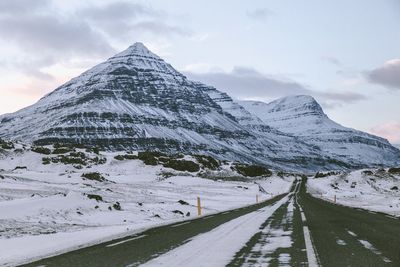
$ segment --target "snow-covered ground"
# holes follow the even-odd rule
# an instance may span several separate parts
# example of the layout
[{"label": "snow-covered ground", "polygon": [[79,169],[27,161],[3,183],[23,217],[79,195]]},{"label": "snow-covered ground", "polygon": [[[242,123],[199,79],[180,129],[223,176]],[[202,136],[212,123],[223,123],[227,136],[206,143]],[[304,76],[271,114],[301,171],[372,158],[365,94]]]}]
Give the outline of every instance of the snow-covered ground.
[{"label": "snow-covered ground", "polygon": [[[91,164],[81,169],[60,163],[44,165],[42,161],[43,155],[27,150],[19,153],[11,152],[0,159],[0,265],[14,265],[23,261],[63,252],[82,246],[116,238],[155,226],[197,217],[196,200],[200,196],[204,215],[255,203],[257,194],[260,200],[268,199],[275,195],[287,192],[292,185],[293,177],[282,178],[275,176],[256,180],[242,181],[214,180],[197,177],[193,174],[179,172],[160,166],[147,166],[140,160],[127,160],[121,161],[114,159],[115,153],[103,153],[99,155],[85,152],[88,157],[96,157],[107,158],[107,163],[98,165]],[[106,180],[98,181],[83,178],[82,173],[99,172]],[[162,174],[166,172],[175,174],[167,179]],[[259,185],[267,192],[261,194]]]},{"label": "snow-covered ground", "polygon": [[343,205],[360,208],[373,211],[382,212],[396,216],[400,216],[400,173],[390,172],[386,169],[375,169],[373,170],[360,170],[348,173],[340,173],[320,178],[309,178],[307,184],[307,191],[316,197],[325,199],[333,202],[336,195],[336,202]]}]

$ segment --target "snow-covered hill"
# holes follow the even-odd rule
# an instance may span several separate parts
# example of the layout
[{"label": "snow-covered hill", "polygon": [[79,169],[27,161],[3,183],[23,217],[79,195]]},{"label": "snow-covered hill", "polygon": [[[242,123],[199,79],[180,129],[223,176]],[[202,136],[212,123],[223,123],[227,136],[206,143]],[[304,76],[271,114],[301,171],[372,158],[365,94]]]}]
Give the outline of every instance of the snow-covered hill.
[{"label": "snow-covered hill", "polygon": [[366,167],[381,165],[395,165],[400,163],[400,150],[394,147],[385,139],[353,129],[345,127],[329,119],[315,99],[310,96],[302,95],[281,98],[270,103],[254,101],[242,101],[238,103],[258,117],[265,123],[283,132],[297,137],[304,142],[317,147],[321,149],[321,154],[331,157],[351,166]]},{"label": "snow-covered hill", "polygon": [[[368,169],[349,172],[345,172],[331,173],[325,177],[309,178],[307,184],[307,191],[316,197],[330,201],[334,201],[336,195],[336,202],[343,205],[361,208],[378,212],[384,212],[399,217],[400,213],[400,168],[392,168],[388,169]],[[323,173],[316,176],[325,176]]]}]

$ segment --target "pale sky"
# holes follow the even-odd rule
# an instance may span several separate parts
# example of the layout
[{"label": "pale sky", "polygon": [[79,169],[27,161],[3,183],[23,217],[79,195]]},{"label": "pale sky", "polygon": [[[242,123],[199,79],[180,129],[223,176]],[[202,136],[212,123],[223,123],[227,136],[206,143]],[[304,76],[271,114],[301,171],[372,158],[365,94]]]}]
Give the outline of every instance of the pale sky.
[{"label": "pale sky", "polygon": [[288,95],[299,94],[310,94],[319,101],[330,118],[346,126],[387,137],[393,143],[400,143],[400,0],[309,0],[295,1],[291,0],[213,1],[156,0],[138,1],[111,1],[0,0],[0,114],[12,112],[34,103],[41,97],[58,86],[134,43],[140,41],[188,77],[212,85],[238,99],[251,99],[269,101]]}]

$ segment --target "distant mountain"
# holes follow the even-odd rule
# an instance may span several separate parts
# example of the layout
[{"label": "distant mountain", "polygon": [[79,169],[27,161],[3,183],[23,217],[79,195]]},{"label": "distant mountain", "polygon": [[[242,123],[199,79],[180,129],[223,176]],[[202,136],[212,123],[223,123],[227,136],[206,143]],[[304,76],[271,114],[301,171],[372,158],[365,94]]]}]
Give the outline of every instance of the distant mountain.
[{"label": "distant mountain", "polygon": [[376,165],[392,165],[400,162],[400,151],[394,147],[385,139],[353,129],[345,127],[331,120],[323,111],[321,107],[313,97],[304,95],[298,95],[281,98],[270,103],[259,102],[255,101],[242,101],[240,104],[267,124],[283,132],[299,138],[304,142],[319,147],[324,155],[335,158],[352,166],[357,166],[362,167]]},{"label": "distant mountain", "polygon": [[[42,98],[35,104],[12,114],[0,115],[0,137],[43,145],[55,143],[76,143],[100,146],[110,150],[155,150],[174,153],[176,152],[209,154],[222,159],[250,162],[266,165],[273,168],[296,171],[309,171],[360,167],[361,163],[391,165],[398,155],[385,140],[342,127],[329,120],[316,102],[307,97],[288,99],[284,102],[259,105],[268,109],[263,113],[254,112],[255,105],[243,104],[250,112],[241,105],[233,101],[228,95],[202,83],[190,81],[162,59],[150,51],[141,43],[136,43],[127,49],[66,83]],[[332,130],[319,132],[318,137],[312,137],[321,126]],[[321,145],[326,143],[325,132],[332,140],[328,142],[330,146]],[[265,118],[264,113],[276,114]],[[296,124],[302,129],[296,132]],[[269,112],[268,106],[275,112]],[[283,116],[289,111],[289,116]],[[300,134],[304,131],[309,134]]]},{"label": "distant mountain", "polygon": [[159,57],[151,52],[142,43],[136,43],[126,50],[114,56],[61,86],[41,99],[35,104],[12,114],[0,115],[0,136],[42,145],[58,142],[65,143],[79,143],[100,146],[113,150],[159,150],[169,152],[208,153],[220,158],[265,164],[274,168],[298,170],[303,169],[318,169],[323,161],[318,150],[288,135],[272,129],[232,100],[229,96],[218,91],[214,88],[197,82],[192,82]]}]

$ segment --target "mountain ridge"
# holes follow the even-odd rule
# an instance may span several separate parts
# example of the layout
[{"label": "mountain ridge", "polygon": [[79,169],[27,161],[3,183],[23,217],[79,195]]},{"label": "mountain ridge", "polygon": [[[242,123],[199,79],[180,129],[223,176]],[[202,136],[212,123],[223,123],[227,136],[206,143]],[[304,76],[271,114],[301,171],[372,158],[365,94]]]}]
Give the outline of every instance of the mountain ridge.
[{"label": "mountain ridge", "polygon": [[[219,94],[216,89],[200,83],[190,81],[167,63],[147,50],[142,44],[137,43],[64,84],[41,99],[35,104],[17,112],[0,117],[0,136],[32,142],[39,146],[56,142],[67,143],[81,143],[106,147],[115,150],[157,150],[174,152],[201,152],[223,158],[262,163],[269,166],[284,167],[280,160],[287,159],[295,162],[305,154],[312,155],[315,159],[319,155],[306,145],[297,145],[292,137],[284,137],[292,143],[293,147],[273,141],[274,133],[269,139],[257,137],[243,125],[239,124],[236,118],[224,109],[209,96],[213,92]],[[233,102],[229,96],[224,95],[224,101]],[[288,154],[277,152],[287,150]],[[308,162],[299,164],[305,166]]]},{"label": "mountain ridge", "polygon": [[298,170],[308,170],[344,168],[353,166],[326,153],[322,153],[319,147],[269,124],[236,102],[228,95],[210,86],[189,80],[162,59],[150,51],[141,43],[136,43],[127,49],[88,70],[60,86],[34,104],[14,113],[0,116],[0,137],[4,137],[33,143],[37,145],[44,145],[57,142],[66,143],[80,143],[99,146],[112,150],[159,150],[165,152],[205,153],[224,159],[258,163],[279,169]]},{"label": "mountain ridge", "polygon": [[352,161],[352,163],[361,167],[372,163],[379,165],[380,162],[393,159],[394,162],[399,162],[400,155],[400,151],[389,143],[386,139],[376,136],[354,129],[343,126],[333,121],[324,113],[322,108],[314,98],[310,96],[298,95],[279,98],[269,103],[265,103],[260,101],[240,101],[239,103],[252,113],[257,116],[265,123],[285,133],[298,137],[305,142],[320,147],[325,154],[330,154],[342,161]]}]

